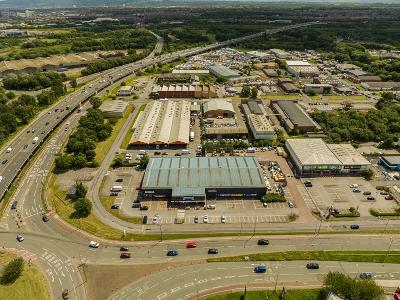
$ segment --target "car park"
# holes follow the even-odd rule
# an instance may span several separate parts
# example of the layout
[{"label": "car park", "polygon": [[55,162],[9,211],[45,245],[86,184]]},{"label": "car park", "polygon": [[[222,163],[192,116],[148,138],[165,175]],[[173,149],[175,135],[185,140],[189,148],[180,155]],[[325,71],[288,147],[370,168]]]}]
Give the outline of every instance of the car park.
[{"label": "car park", "polygon": [[318,263],[310,262],[312,263],[307,263],[306,268],[309,269],[319,269],[319,265]]},{"label": "car park", "polygon": [[208,250],[208,254],[218,254],[219,252],[220,251],[216,248],[211,248],[209,249]]},{"label": "car park", "polygon": [[16,238],[18,242],[20,242],[24,241],[24,237],[22,235],[18,234]]},{"label": "car park", "polygon": [[267,270],[266,266],[260,265],[258,267],[257,265],[254,269],[254,272],[257,273],[265,273]]},{"label": "car park", "polygon": [[99,243],[94,241],[90,241],[89,246],[91,248],[98,248],[100,244]]},{"label": "car park", "polygon": [[131,258],[131,253],[127,252],[123,252],[120,254],[120,258],[123,259],[127,258]]},{"label": "car park", "polygon": [[195,242],[189,242],[186,244],[186,248],[196,248],[197,247],[197,243]]},{"label": "car park", "polygon": [[167,255],[168,256],[177,256],[179,253],[179,251],[177,250],[168,250]]},{"label": "car park", "polygon": [[360,279],[371,279],[373,275],[371,272],[361,272],[359,275]]},{"label": "car park", "polygon": [[265,239],[260,239],[257,241],[257,245],[269,245],[269,240]]},{"label": "car park", "polygon": [[357,224],[353,224],[349,227],[353,230],[355,230],[359,229],[359,225]]}]

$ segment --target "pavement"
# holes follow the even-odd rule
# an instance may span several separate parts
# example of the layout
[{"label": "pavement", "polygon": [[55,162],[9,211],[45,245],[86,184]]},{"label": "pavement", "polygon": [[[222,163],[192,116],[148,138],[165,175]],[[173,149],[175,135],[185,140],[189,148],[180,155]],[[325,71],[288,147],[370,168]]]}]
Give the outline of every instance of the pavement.
[{"label": "pavement", "polygon": [[[252,223],[238,224],[190,224],[179,226],[170,224],[156,225],[134,225],[120,220],[107,213],[96,198],[101,176],[107,169],[129,126],[130,122],[137,111],[130,116],[117,137],[115,142],[97,172],[98,176],[89,190],[89,195],[93,197],[95,214],[104,222],[115,228],[135,232],[155,233],[196,232],[237,232],[238,236],[197,239],[199,246],[195,249],[186,249],[185,244],[187,240],[167,241],[124,242],[133,254],[133,259],[123,260],[119,258],[121,242],[96,239],[66,224],[52,211],[48,212],[51,221],[44,223],[41,218],[43,210],[41,193],[45,178],[50,171],[54,158],[90,104],[83,104],[81,113],[75,112],[67,116],[66,110],[60,111],[65,104],[64,99],[48,110],[52,113],[44,112],[25,130],[20,133],[10,144],[16,152],[11,152],[8,163],[0,166],[0,173],[5,178],[1,184],[1,191],[4,192],[8,181],[29,158],[34,147],[29,143],[28,151],[21,150],[24,144],[31,141],[44,122],[51,121],[40,140],[44,142],[44,136],[49,136],[20,180],[14,199],[18,200],[17,210],[11,212],[9,206],[0,222],[1,246],[15,253],[38,263],[44,271],[49,283],[53,299],[60,298],[62,289],[70,289],[70,299],[86,299],[84,267],[88,264],[120,265],[125,264],[134,264],[139,265],[198,260],[203,260],[208,257],[207,248],[220,248],[220,256],[226,256],[269,251],[306,250],[320,249],[325,250],[400,250],[400,242],[399,235],[382,234],[338,235],[318,235],[318,231],[349,230],[350,222],[319,222],[264,224],[257,224],[257,232]],[[398,285],[400,278],[397,265],[385,264],[322,262],[320,270],[305,270],[304,266],[305,262],[280,262],[268,263],[269,271],[261,275],[252,273],[254,264],[248,262],[229,264],[203,264],[195,266],[188,266],[154,274],[140,280],[115,293],[112,298],[119,299],[136,294],[135,299],[190,299],[211,289],[246,283],[253,284],[272,284],[279,277],[279,282],[288,282],[294,285],[309,282],[319,285],[323,275],[330,270],[340,270],[355,276],[361,271],[372,271],[375,275],[374,279]],[[72,108],[92,94],[111,84],[100,77],[75,94],[65,97]],[[119,75],[111,80],[114,82],[138,69],[159,60],[163,62],[176,59],[176,54],[168,54],[117,69]],[[316,231],[314,236],[299,235],[265,236],[272,242],[267,248],[256,245],[257,233],[267,231],[281,233],[305,231]],[[360,229],[398,229],[399,220],[367,221],[360,222]],[[242,40],[237,39],[222,43],[217,43],[210,46],[186,50],[179,55],[191,55]],[[181,253],[176,257],[166,257],[166,251],[177,248]],[[100,248],[94,249],[87,247],[92,239],[100,241]],[[22,242],[16,242],[16,234],[22,234],[26,239]],[[245,231],[254,232],[254,236],[240,236]],[[35,134],[27,133],[28,128],[36,128]],[[253,35],[244,38],[257,37]],[[54,135],[48,135],[54,130]],[[0,155],[3,159],[4,151]]]}]

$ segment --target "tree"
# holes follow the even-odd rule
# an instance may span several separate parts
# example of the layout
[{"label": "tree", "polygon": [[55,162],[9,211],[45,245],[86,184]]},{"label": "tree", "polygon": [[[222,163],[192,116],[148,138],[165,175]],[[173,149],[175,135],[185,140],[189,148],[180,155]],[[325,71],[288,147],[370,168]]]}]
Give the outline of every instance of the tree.
[{"label": "tree", "polygon": [[139,166],[141,169],[145,169],[147,166],[149,161],[149,157],[147,155],[143,155],[140,160],[139,162]]},{"label": "tree", "polygon": [[257,98],[258,95],[258,91],[257,87],[253,87],[251,90],[251,98]]},{"label": "tree", "polygon": [[79,198],[74,202],[74,206],[75,212],[78,217],[86,217],[90,214],[92,207],[92,203],[86,198]]},{"label": "tree", "polygon": [[96,109],[100,107],[102,103],[101,99],[97,97],[91,97],[90,100],[89,100],[93,108]]},{"label": "tree", "polygon": [[72,165],[72,157],[68,155],[64,155],[56,157],[55,162],[55,171],[58,172],[62,172],[70,169]]},{"label": "tree", "polygon": [[69,81],[71,82],[69,82],[71,87],[75,89],[77,86],[77,82],[76,78],[74,78]]},{"label": "tree", "polygon": [[330,272],[325,276],[324,283],[324,287],[329,291],[331,291],[337,295],[347,300],[379,300],[383,299],[384,293],[383,289],[376,285],[376,284],[373,280],[359,279],[354,279],[347,275],[339,272]]},{"label": "tree", "polygon": [[24,267],[24,260],[20,257],[15,259],[14,259],[6,265],[3,271],[0,281],[3,284],[9,284],[13,283],[19,278],[23,271]]},{"label": "tree", "polygon": [[246,98],[250,96],[251,90],[250,92],[250,87],[248,86],[243,86],[242,90],[240,94],[241,97]]},{"label": "tree", "polygon": [[372,179],[374,174],[372,170],[370,169],[366,169],[368,170],[363,171],[361,175],[362,175],[364,179],[369,181],[370,180]]},{"label": "tree", "polygon": [[85,197],[87,193],[87,189],[85,187],[82,182],[77,182],[76,185],[76,194],[75,192],[76,198],[83,198]]},{"label": "tree", "polygon": [[114,168],[118,168],[123,166],[124,165],[123,160],[121,157],[116,157],[113,162],[112,167]]}]

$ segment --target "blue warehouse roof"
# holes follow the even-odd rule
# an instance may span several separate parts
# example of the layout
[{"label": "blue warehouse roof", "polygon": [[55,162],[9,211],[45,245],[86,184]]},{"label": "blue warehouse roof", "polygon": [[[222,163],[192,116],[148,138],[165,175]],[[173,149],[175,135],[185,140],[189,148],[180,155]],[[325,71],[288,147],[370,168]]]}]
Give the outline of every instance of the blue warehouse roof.
[{"label": "blue warehouse roof", "polygon": [[232,187],[265,187],[265,185],[259,164],[255,158],[251,157],[173,157],[169,158],[151,158],[147,167],[141,188],[148,189],[161,189],[165,188],[174,190],[172,192],[175,196],[191,194],[200,195],[205,193],[205,188]]}]

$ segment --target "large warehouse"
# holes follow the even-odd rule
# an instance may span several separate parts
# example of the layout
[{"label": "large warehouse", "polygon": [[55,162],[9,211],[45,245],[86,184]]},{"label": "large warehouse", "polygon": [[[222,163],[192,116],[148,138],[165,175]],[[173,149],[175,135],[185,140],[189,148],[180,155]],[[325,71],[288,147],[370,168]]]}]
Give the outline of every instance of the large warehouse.
[{"label": "large warehouse", "polygon": [[285,126],[286,130],[291,131],[297,130],[301,132],[312,132],[317,131],[322,129],[307,113],[295,100],[272,100],[271,104],[271,108],[278,114],[278,117],[283,126]]},{"label": "large warehouse", "polygon": [[264,180],[259,163],[254,157],[166,157],[164,158],[150,158],[142,183],[142,190],[144,197],[157,199],[161,198],[177,202],[204,202],[208,199],[225,199],[231,197],[238,197],[259,198],[266,194],[267,189]]},{"label": "large warehouse", "polygon": [[155,85],[152,90],[151,95],[156,98],[215,98],[217,95],[216,91],[215,86],[211,85],[204,85],[200,84],[196,85],[188,84],[172,84],[168,85]]},{"label": "large warehouse", "polygon": [[141,145],[186,145],[189,143],[190,117],[190,109],[191,103],[188,101],[153,101],[146,105],[146,109],[140,112],[132,128],[133,134],[130,141],[130,146]]},{"label": "large warehouse", "polygon": [[229,118],[233,118],[235,115],[235,111],[231,101],[223,99],[214,99],[214,100],[206,102],[203,106],[204,116],[206,118],[215,118],[220,117],[225,118],[225,117]]},{"label": "large warehouse", "polygon": [[371,164],[350,144],[327,144],[321,139],[287,139],[285,145],[287,151],[295,169],[296,174],[304,177],[311,176],[351,175],[358,175],[369,168]]}]

